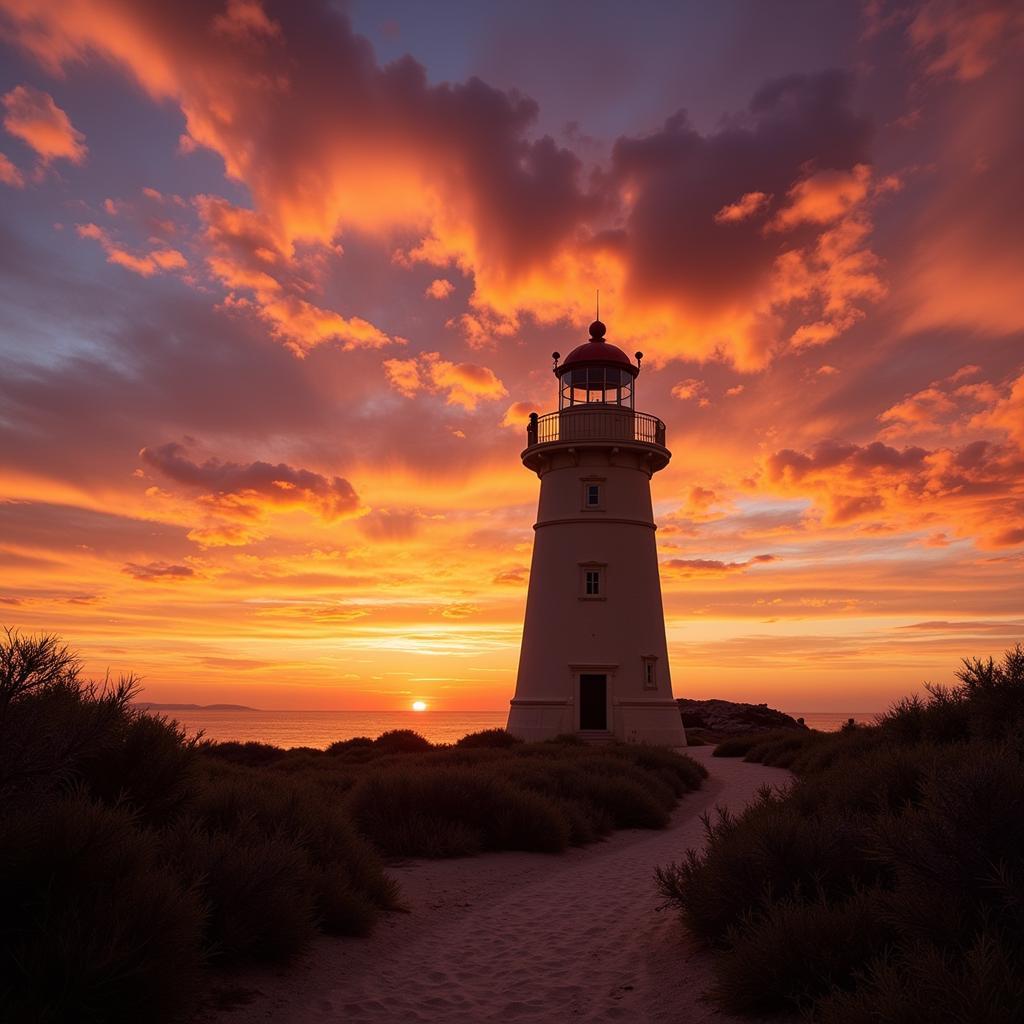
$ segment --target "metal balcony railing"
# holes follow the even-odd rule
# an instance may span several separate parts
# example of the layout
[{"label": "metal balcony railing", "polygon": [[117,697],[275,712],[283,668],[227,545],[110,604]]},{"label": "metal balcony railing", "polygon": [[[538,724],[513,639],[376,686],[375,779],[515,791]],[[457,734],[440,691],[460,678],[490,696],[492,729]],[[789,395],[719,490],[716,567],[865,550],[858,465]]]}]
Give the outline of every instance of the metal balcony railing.
[{"label": "metal balcony railing", "polygon": [[666,447],[666,425],[655,416],[616,406],[595,406],[581,405],[538,416],[532,413],[527,429],[529,447],[541,444],[577,441],[624,441],[644,443]]}]

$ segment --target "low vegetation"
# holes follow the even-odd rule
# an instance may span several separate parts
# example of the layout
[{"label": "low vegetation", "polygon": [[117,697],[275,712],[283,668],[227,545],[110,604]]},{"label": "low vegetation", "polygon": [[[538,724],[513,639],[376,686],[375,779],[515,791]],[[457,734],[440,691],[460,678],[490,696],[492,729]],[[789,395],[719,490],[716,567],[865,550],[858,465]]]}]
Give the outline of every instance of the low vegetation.
[{"label": "low vegetation", "polygon": [[190,738],[173,722],[135,709],[136,680],[129,677],[100,686],[84,681],[77,658],[53,636],[30,637],[7,631],[0,645],[0,1020],[27,1022],[168,1022],[187,1016],[216,970],[224,965],[285,961],[319,931],[342,935],[364,935],[384,911],[400,907],[398,888],[385,872],[384,858],[396,856],[461,856],[488,850],[558,851],[594,840],[618,827],[663,827],[678,796],[699,786],[706,771],[686,757],[653,748],[621,746],[594,748],[574,741],[523,744],[500,729],[477,733],[450,747],[436,747],[407,729],[334,743],[328,750],[286,750],[259,743],[209,743]]},{"label": "low vegetation", "polygon": [[959,1024],[1008,1024],[1019,1021],[1024,998],[1024,652],[1019,645],[1000,661],[965,661],[954,687],[928,686],[926,697],[901,700],[873,726],[849,726],[837,733],[783,731],[731,740],[714,753],[789,768],[797,778],[786,788],[765,790],[738,816],[723,812],[705,820],[707,848],[659,871],[660,890],[680,909],[690,929],[717,950],[715,999],[729,1011],[757,1014],[800,1011],[825,1024],[952,1022]]}]

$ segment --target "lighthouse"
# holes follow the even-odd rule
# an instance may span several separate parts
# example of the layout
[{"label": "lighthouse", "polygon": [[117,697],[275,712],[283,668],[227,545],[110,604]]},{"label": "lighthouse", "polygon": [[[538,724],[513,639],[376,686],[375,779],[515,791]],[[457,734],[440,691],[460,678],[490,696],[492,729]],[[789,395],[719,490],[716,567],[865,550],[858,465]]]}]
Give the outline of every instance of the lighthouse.
[{"label": "lighthouse", "polygon": [[560,386],[558,411],[530,417],[522,463],[540,477],[540,495],[516,691],[509,710],[508,731],[528,741],[575,733],[582,738],[679,746],[686,744],[680,713],[672,694],[658,566],[650,480],[670,462],[663,421],[633,408],[642,354],[636,352],[636,363],[605,338],[606,326],[598,320],[590,325],[588,341],[574,349],[560,365],[554,352],[554,373]]}]

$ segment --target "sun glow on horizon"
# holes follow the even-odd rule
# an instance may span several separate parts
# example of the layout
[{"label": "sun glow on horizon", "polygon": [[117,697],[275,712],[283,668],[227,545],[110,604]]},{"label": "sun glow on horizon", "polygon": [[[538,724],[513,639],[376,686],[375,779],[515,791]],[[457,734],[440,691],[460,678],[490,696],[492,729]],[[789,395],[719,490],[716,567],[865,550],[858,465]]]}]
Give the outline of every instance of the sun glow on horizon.
[{"label": "sun glow on horizon", "polygon": [[425,712],[428,708],[428,704],[421,700],[417,700],[412,703],[411,707],[414,712]]}]

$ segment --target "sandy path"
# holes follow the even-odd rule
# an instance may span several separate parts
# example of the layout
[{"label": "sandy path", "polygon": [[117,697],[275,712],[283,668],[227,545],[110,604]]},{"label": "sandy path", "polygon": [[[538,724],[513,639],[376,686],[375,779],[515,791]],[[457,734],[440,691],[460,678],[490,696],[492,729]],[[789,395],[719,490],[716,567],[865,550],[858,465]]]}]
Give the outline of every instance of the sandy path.
[{"label": "sandy path", "polygon": [[702,842],[701,812],[718,804],[740,809],[763,783],[783,783],[789,773],[732,759],[711,759],[711,746],[688,750],[712,772],[703,789],[683,799],[666,831],[620,831],[605,842],[557,856],[501,852],[457,861],[414,861],[393,869],[412,914],[390,915],[367,940],[320,939],[303,959],[283,972],[243,972],[228,981],[245,1003],[205,1018],[218,1024],[271,1021],[275,1024],[398,1024],[483,1024],[487,1022],[671,1022],[675,1024],[729,1020],[701,999],[710,979],[707,956],[692,946],[674,912],[657,910],[659,899],[653,883],[654,869]]}]

